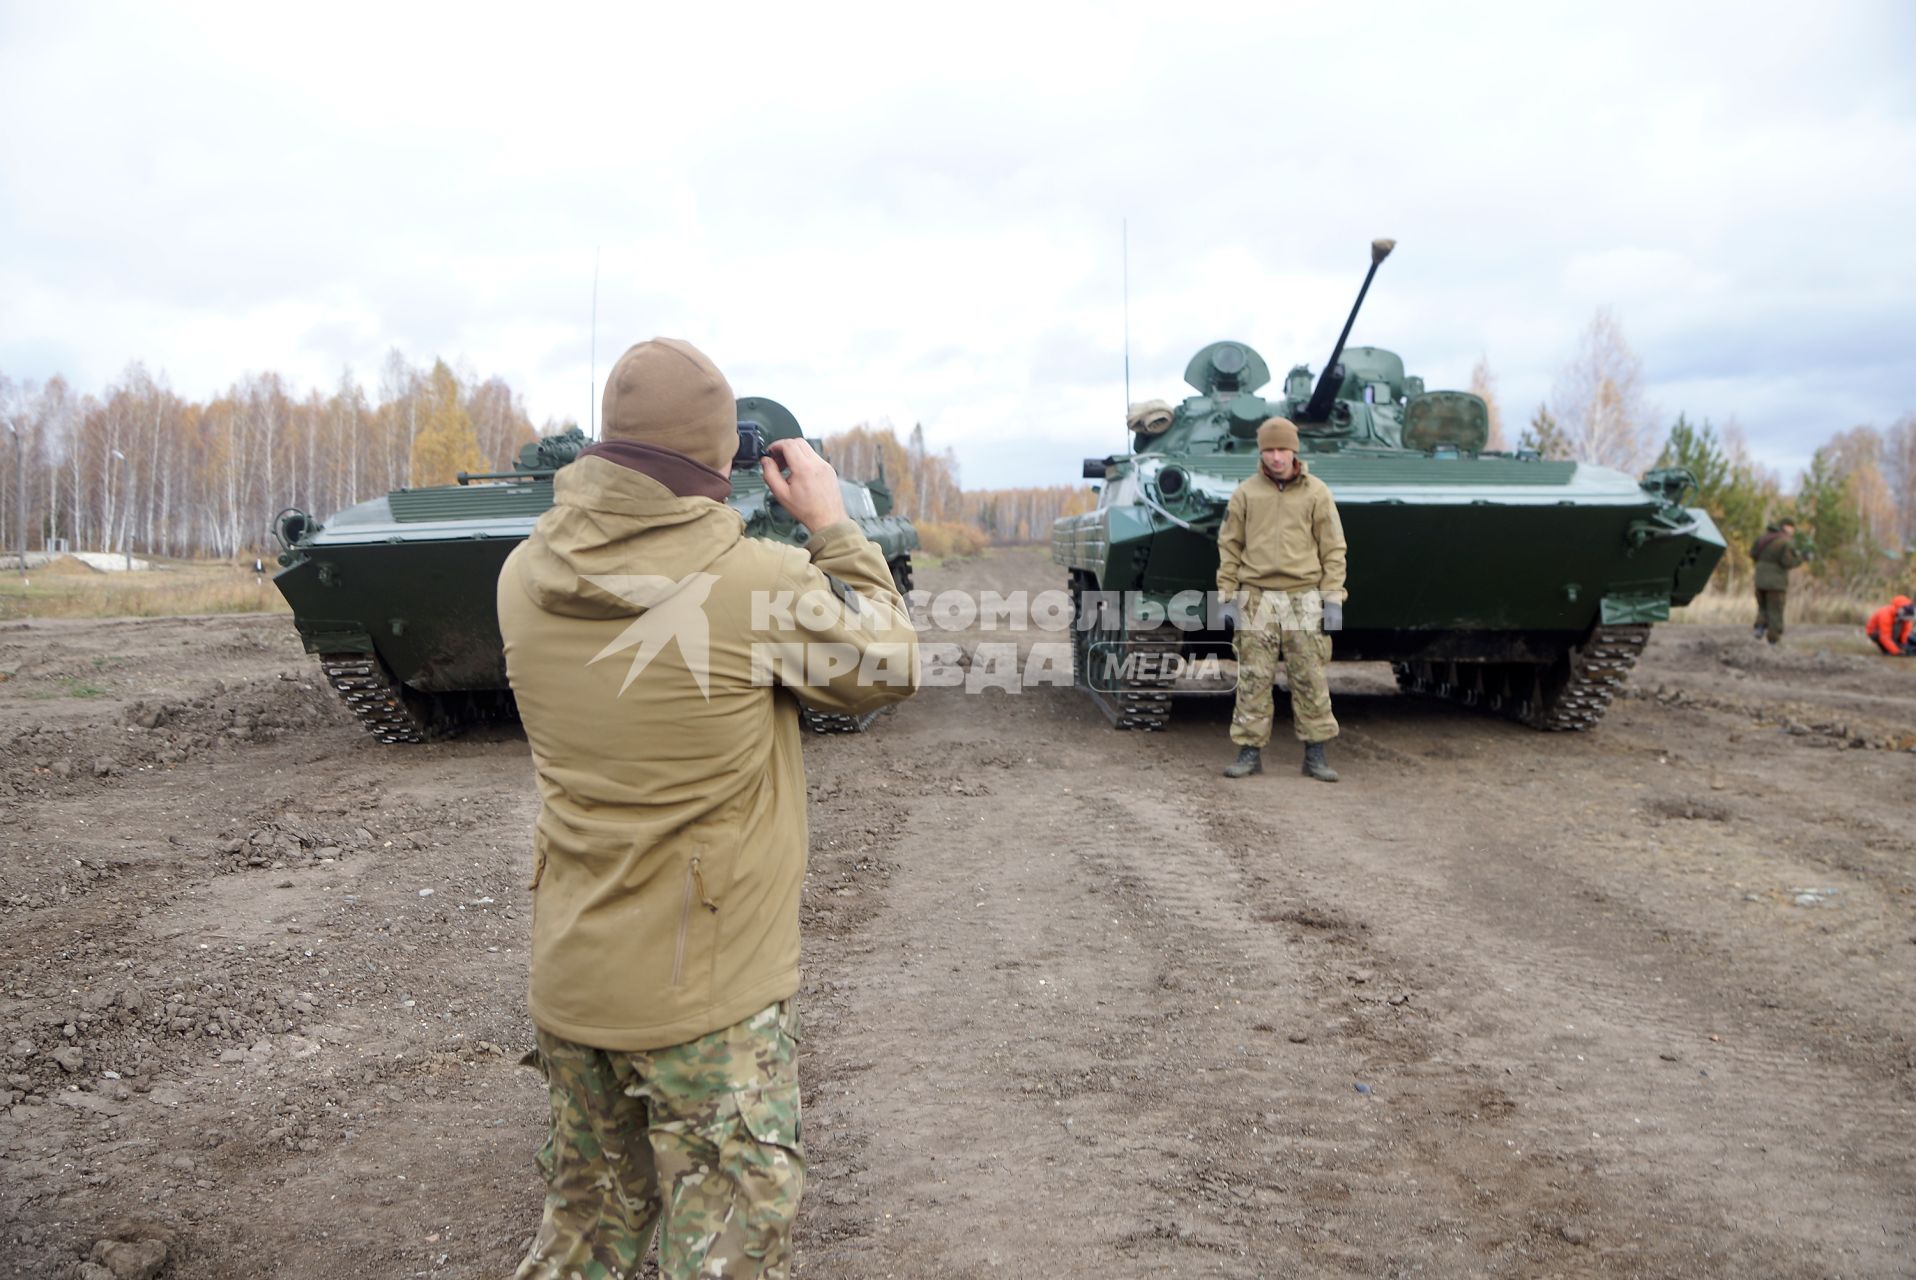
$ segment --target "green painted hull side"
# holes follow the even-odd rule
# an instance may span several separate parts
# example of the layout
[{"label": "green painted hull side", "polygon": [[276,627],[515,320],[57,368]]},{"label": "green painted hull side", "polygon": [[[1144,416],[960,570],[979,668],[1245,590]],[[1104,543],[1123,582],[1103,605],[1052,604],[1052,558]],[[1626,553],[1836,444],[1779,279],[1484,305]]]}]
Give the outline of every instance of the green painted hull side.
[{"label": "green painted hull side", "polygon": [[[1580,636],[1598,621],[1653,620],[1613,616],[1621,604],[1685,604],[1703,588],[1725,547],[1707,513],[1693,510],[1695,530],[1629,550],[1626,531],[1655,508],[1647,502],[1630,506],[1367,503],[1339,503],[1349,547],[1347,640],[1339,645],[1339,657],[1376,659],[1427,656],[1433,651],[1433,633],[1467,634],[1510,642],[1529,632]],[[1057,521],[1053,543],[1054,560],[1110,591],[1139,591],[1160,602],[1180,592],[1213,590],[1218,559],[1214,532],[1183,530],[1140,506],[1117,506]],[[1485,646],[1482,656],[1519,656],[1506,647]],[[1604,598],[1612,598],[1612,617],[1603,618]],[[1454,656],[1472,656],[1465,645]]]},{"label": "green painted hull side", "polygon": [[[456,541],[334,546],[279,573],[273,580],[293,610],[295,623],[308,653],[375,651],[399,680],[427,693],[506,689],[503,640],[497,623],[495,591],[500,569],[521,538],[496,537]],[[321,581],[320,564],[329,565],[330,584]]]},{"label": "green painted hull side", "polygon": [[[508,517],[496,509],[509,495],[476,488],[451,493],[470,492],[474,519],[461,522],[459,508],[435,512],[442,524],[464,524],[469,531],[453,537],[405,537],[407,526],[384,517],[380,499],[343,513],[321,534],[298,547],[293,562],[274,577],[275,584],[293,610],[295,623],[308,653],[375,652],[402,683],[429,693],[477,692],[507,689],[502,637],[497,624],[495,594],[499,573],[508,555],[531,531],[534,522],[523,509]],[[919,546],[915,526],[905,517],[862,515],[854,520],[894,561]],[[800,545],[809,535],[796,524],[769,526],[761,516],[760,528],[748,527],[747,534]]]}]

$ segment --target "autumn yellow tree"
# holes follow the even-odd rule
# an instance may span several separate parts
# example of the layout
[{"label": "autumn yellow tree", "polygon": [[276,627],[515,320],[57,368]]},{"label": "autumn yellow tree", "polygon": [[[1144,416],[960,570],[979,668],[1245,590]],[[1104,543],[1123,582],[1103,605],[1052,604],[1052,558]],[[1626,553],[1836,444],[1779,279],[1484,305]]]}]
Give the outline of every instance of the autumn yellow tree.
[{"label": "autumn yellow tree", "polygon": [[460,472],[485,471],[487,466],[472,420],[464,404],[458,379],[444,360],[437,360],[428,380],[425,422],[414,441],[411,460],[414,486],[426,486],[453,483]]},{"label": "autumn yellow tree", "polygon": [[1489,451],[1505,451],[1508,447],[1502,423],[1500,404],[1495,387],[1495,379],[1489,367],[1486,355],[1481,355],[1472,370],[1469,390],[1484,400],[1488,417],[1488,433],[1485,449]]}]

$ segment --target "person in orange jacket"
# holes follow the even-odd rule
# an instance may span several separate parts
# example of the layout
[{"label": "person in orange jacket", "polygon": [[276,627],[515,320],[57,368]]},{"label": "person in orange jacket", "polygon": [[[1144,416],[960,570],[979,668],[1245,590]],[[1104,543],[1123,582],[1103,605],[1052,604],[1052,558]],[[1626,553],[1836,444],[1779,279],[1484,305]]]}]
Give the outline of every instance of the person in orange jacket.
[{"label": "person in orange jacket", "polygon": [[1916,630],[1916,611],[1909,596],[1898,595],[1887,605],[1872,614],[1865,626],[1866,635],[1887,654],[1898,656],[1916,656],[1916,639],[1912,638]]}]

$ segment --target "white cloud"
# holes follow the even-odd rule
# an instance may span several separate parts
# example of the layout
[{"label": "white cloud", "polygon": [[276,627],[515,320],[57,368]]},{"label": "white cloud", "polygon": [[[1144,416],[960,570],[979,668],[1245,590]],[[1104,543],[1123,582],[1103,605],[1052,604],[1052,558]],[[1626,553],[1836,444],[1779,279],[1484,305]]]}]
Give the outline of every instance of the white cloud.
[{"label": "white cloud", "polygon": [[1886,3],[1809,15],[1793,6],[1542,8],[1538,6],[1302,8],[1223,4],[1196,18],[1146,6],[750,7],[701,12],[399,6],[324,9],[16,6],[0,13],[0,107],[15,124],[0,140],[0,371],[98,388],[135,358],[200,396],[258,368],[324,387],[349,363],[368,375],[387,348],[464,360],[520,388],[534,417],[590,415],[592,258],[600,257],[598,373],[633,339],[674,332],[707,347],[740,389],[784,400],[815,433],[882,416],[956,449],[970,483],[1073,481],[1078,457],[1119,448],[1124,381],[1119,219],[1130,219],[1132,395],[1176,396],[1189,354],[1221,336],[1251,342],[1274,370],[1324,359],[1361,276],[1371,235],[1397,236],[1353,339],[1393,347],[1434,385],[1462,386],[1479,354],[1489,357],[1514,422],[1542,399],[1596,305],[1615,309],[1666,412],[1742,419],[1758,452],[1794,457],[1806,406],[1822,407],[1812,435],[1911,408],[1916,147],[1910,10]]}]

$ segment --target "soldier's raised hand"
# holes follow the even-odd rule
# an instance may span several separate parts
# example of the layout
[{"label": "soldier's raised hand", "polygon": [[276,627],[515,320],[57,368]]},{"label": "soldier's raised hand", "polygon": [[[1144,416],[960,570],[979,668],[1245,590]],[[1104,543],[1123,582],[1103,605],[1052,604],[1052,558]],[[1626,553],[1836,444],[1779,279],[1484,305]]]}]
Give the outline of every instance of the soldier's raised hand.
[{"label": "soldier's raised hand", "polygon": [[769,442],[760,466],[773,497],[802,524],[813,532],[848,518],[835,469],[803,439],[788,438]]}]

